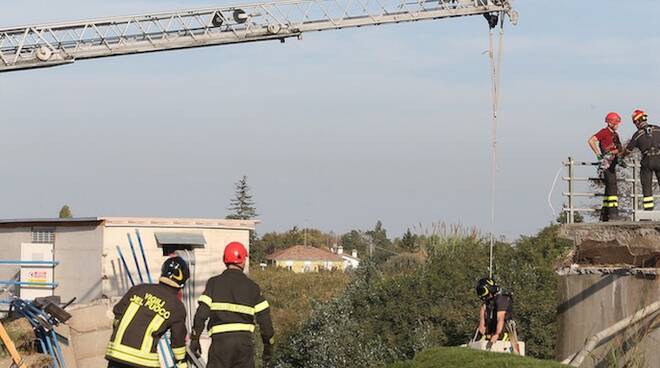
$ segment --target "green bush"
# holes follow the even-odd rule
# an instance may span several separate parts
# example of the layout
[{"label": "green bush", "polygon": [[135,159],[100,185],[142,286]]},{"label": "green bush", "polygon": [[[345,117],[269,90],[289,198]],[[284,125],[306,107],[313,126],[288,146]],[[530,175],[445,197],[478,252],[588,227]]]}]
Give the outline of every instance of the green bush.
[{"label": "green bush", "polygon": [[342,292],[350,280],[350,275],[342,272],[326,272],[296,273],[282,269],[270,268],[262,270],[254,266],[250,272],[250,277],[259,284],[265,297],[271,306],[271,313],[276,334],[275,338],[278,345],[287,339],[288,335],[297,329],[302,322],[309,318],[314,308],[320,303],[324,303]]},{"label": "green bush", "polygon": [[[393,361],[411,359],[417,352],[433,346],[444,345],[454,346],[466,343],[474,334],[478,321],[479,300],[474,293],[474,283],[488,273],[488,242],[474,236],[454,236],[444,238],[423,239],[419,242],[425,245],[426,260],[419,264],[395,258],[379,267],[374,263],[364,262],[357,271],[355,278],[341,295],[318,307],[311,316],[281,347],[277,355],[277,367],[331,367],[335,368],[352,367],[358,362],[361,367],[381,367]],[[529,355],[545,359],[552,358],[556,336],[556,289],[557,277],[554,272],[554,262],[569,246],[568,242],[557,240],[555,226],[542,230],[536,237],[524,238],[515,244],[500,242],[495,245],[496,265],[496,277],[503,286],[514,293],[514,309]],[[403,270],[392,265],[401,265],[409,269]]]}]

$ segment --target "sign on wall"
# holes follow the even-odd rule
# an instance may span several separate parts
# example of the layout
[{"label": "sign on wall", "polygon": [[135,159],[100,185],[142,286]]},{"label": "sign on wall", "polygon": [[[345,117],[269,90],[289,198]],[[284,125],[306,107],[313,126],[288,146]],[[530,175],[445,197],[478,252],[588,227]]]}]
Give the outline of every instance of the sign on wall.
[{"label": "sign on wall", "polygon": [[[49,285],[39,285],[46,283],[53,284],[53,266],[52,265],[22,265],[20,272],[20,282],[37,283],[35,284],[22,284],[20,290],[20,297],[24,299],[31,300],[38,297],[44,297],[53,295],[53,287]],[[21,246],[21,261],[25,261],[54,262],[53,244],[43,243],[23,243]]]}]

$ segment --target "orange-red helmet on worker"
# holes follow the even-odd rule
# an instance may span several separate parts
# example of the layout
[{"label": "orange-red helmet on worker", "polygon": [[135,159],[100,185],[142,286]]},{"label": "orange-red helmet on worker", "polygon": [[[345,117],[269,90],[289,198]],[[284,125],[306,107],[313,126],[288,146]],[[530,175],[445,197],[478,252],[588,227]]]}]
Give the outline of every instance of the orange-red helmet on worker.
[{"label": "orange-red helmet on worker", "polygon": [[225,248],[224,253],[223,260],[225,264],[240,264],[244,262],[248,257],[248,253],[245,247],[242,243],[238,242],[230,242]]},{"label": "orange-red helmet on worker", "polygon": [[621,122],[621,117],[618,113],[614,112],[611,112],[607,114],[605,118],[605,122],[608,124],[615,125],[619,125]]},{"label": "orange-red helmet on worker", "polygon": [[641,109],[637,109],[633,112],[632,117],[632,121],[637,125],[641,123],[646,123],[648,119],[648,115],[642,110]]}]

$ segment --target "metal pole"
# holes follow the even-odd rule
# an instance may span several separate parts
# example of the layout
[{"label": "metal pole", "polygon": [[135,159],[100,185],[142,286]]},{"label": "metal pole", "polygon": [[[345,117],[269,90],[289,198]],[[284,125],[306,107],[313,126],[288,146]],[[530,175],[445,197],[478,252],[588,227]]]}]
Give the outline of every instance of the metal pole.
[{"label": "metal pole", "polygon": [[127,236],[131,251],[136,267],[138,276],[141,283],[144,283],[144,281],[137,256],[135,250],[134,245],[131,238],[130,233],[127,233]]},{"label": "metal pole", "polygon": [[570,224],[574,223],[573,200],[573,159],[569,155],[568,160],[568,203],[569,211],[567,221]]}]

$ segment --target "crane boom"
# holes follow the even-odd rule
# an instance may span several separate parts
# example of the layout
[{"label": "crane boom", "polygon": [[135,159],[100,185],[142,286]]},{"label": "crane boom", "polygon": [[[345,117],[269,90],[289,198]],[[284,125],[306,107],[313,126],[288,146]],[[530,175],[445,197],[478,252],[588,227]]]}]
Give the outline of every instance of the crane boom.
[{"label": "crane boom", "polygon": [[305,32],[326,30],[487,14],[507,14],[514,24],[518,17],[507,0],[288,0],[252,4],[156,13],[72,22],[5,28],[0,28],[0,72],[55,66],[71,63],[77,60],[237,43],[271,40],[284,40],[290,37],[299,37]]}]

